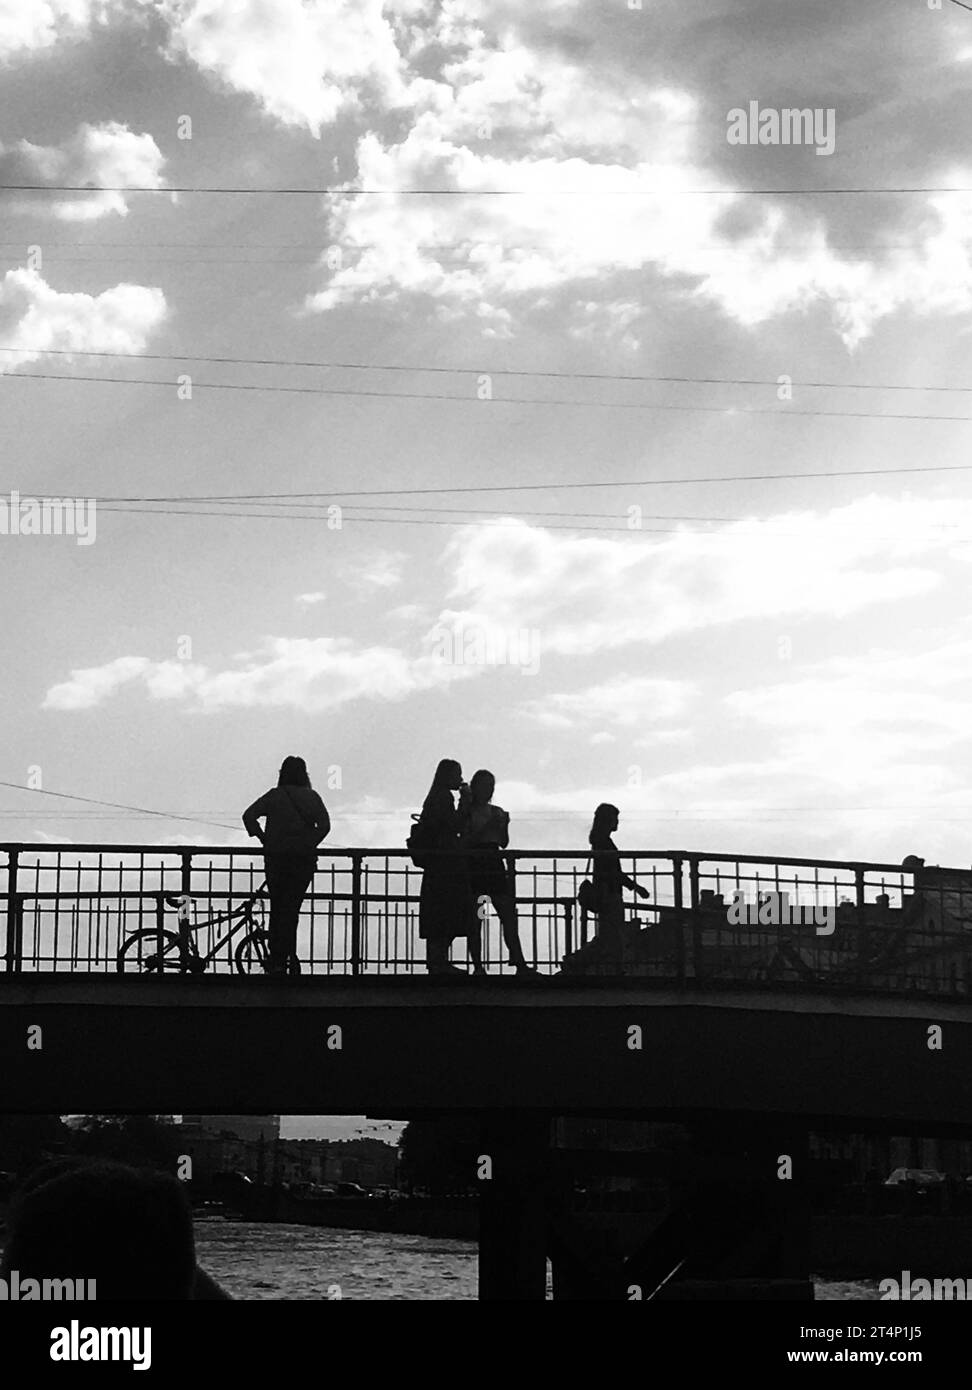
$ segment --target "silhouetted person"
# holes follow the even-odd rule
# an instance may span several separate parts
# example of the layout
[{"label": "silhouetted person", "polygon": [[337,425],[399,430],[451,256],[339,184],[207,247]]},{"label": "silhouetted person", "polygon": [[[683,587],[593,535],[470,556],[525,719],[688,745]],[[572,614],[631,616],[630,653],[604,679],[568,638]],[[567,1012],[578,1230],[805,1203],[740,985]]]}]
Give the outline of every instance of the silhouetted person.
[{"label": "silhouetted person", "polygon": [[534,976],[538,973],[527,965],[519,938],[515,897],[512,889],[507,865],[501,852],[509,843],[509,813],[492,803],[496,780],[490,771],[481,768],[474,775],[470,783],[463,842],[467,850],[470,887],[478,923],[482,923],[478,907],[484,898],[491,902],[501,923],[504,942],[517,975]]},{"label": "silhouetted person", "polygon": [[[269,938],[270,942],[268,973],[278,975],[297,970],[296,942],[300,908],[316,871],[318,846],[330,831],[330,818],[321,798],[311,785],[304,760],[290,755],[282,762],[276,787],[264,794],[245,811],[242,818],[247,832],[260,840],[264,847],[265,872],[270,900]],[[265,829],[260,828],[259,819],[266,819]]]},{"label": "silhouetted person", "polygon": [[184,1185],[170,1174],[111,1161],[73,1158],[54,1161],[36,1170],[14,1194],[8,1218],[8,1238],[0,1269],[5,1280],[16,1269],[21,1279],[94,1279],[96,1301],[136,1299],[159,1300],[226,1299],[230,1296],[196,1265],[191,1211]]},{"label": "silhouetted person", "polygon": [[601,942],[606,955],[620,967],[624,964],[623,932],[624,924],[623,889],[635,891],[642,897],[649,897],[648,891],[622,872],[619,853],[612,838],[619,825],[619,809],[611,804],[603,803],[596,808],[589,836],[593,868],[592,878],[597,907],[597,939]]},{"label": "silhouetted person", "polygon": [[[420,894],[420,937],[426,941],[427,968],[430,974],[463,977],[467,973],[448,963],[448,951],[454,936],[467,934],[473,929],[474,907],[470,892],[466,856],[460,852],[460,835],[465,822],[468,789],[463,782],[460,763],[444,758],[439,764],[422,808],[421,823],[427,838],[429,853],[424,869]],[[460,803],[458,809],[453,798],[454,791],[460,791]],[[478,919],[475,919],[475,941],[478,948]]]}]

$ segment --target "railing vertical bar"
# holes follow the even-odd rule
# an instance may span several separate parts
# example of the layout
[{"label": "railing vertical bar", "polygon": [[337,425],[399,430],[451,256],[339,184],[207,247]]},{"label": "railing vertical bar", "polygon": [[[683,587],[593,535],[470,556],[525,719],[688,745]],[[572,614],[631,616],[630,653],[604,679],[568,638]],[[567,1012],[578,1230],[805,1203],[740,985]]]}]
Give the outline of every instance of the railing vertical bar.
[{"label": "railing vertical bar", "polygon": [[22,937],[22,905],[19,904],[18,895],[19,850],[14,848],[7,851],[7,916],[5,953],[6,971],[19,974],[21,967]]},{"label": "railing vertical bar", "polygon": [[685,986],[687,978],[686,945],[683,900],[683,885],[682,878],[683,868],[681,855],[673,854],[671,858],[673,901],[676,931],[677,961],[678,980],[680,985]]},{"label": "railing vertical bar", "polygon": [[865,876],[862,868],[858,867],[855,870],[855,910],[856,920],[855,967],[854,973],[855,981],[859,988],[864,984],[863,967],[864,946],[866,933],[865,916],[866,909],[865,900]]},{"label": "railing vertical bar", "polygon": [[[690,908],[692,927],[692,943],[695,975],[698,979],[703,970],[703,950],[699,895],[699,860],[697,855],[693,854],[688,857],[689,877]],[[721,942],[721,931],[717,931],[717,941]]]},{"label": "railing vertical bar", "polygon": [[[178,920],[178,932],[180,940],[180,973],[187,973],[189,964],[188,953],[190,932],[189,931],[189,913],[180,909]],[[180,895],[191,900],[192,888],[192,854],[190,850],[182,849],[180,853]],[[164,900],[160,900],[164,909]]]},{"label": "railing vertical bar", "polygon": [[351,976],[359,976],[361,969],[361,901],[362,853],[355,850],[352,854],[351,911]]}]

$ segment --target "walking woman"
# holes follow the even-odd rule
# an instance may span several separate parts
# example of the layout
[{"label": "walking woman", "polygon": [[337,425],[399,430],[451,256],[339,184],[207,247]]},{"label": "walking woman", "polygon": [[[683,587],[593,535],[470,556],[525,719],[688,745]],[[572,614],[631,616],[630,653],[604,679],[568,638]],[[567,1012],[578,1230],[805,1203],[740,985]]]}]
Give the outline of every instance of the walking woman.
[{"label": "walking woman", "polygon": [[[301,904],[316,872],[317,847],[330,832],[330,818],[321,798],[311,785],[304,759],[289,755],[280,766],[277,786],[256,800],[244,813],[242,819],[248,834],[259,839],[264,847],[265,872],[270,899],[270,946],[269,975],[299,974],[296,941]],[[258,823],[265,818],[265,829]]]},{"label": "walking woman", "polygon": [[[475,935],[470,935],[470,953],[478,966],[478,925],[470,892],[466,858],[460,848],[460,836],[467,813],[468,787],[463,784],[461,766],[456,760],[444,759],[438,764],[431,787],[424,801],[420,818],[424,843],[429,847],[420,892],[420,937],[426,941],[427,968],[430,975],[465,977],[467,973],[448,963],[449,949],[454,936],[469,935],[475,924]],[[458,808],[452,794],[458,791],[460,795]]]},{"label": "walking woman", "polygon": [[489,770],[479,769],[471,780],[463,842],[468,852],[470,887],[479,922],[479,909],[485,900],[491,902],[502,926],[503,936],[510,960],[518,976],[536,976],[538,972],[527,965],[519,938],[516,904],[506,863],[501,852],[509,843],[509,813],[492,802],[496,780]]},{"label": "walking woman", "polygon": [[624,963],[623,935],[624,921],[623,890],[635,891],[642,897],[649,897],[648,891],[622,872],[620,854],[611,837],[619,825],[619,809],[611,804],[603,803],[596,808],[589,836],[593,865],[593,885],[597,907],[598,930],[597,936],[608,958],[622,968]]}]

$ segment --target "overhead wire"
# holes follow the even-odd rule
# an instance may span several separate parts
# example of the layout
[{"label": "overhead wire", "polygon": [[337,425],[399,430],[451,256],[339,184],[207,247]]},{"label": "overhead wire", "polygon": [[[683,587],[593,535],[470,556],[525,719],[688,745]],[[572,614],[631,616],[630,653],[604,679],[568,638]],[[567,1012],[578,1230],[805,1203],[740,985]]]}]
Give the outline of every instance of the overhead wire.
[{"label": "overhead wire", "polygon": [[[90,357],[144,361],[202,362],[209,364],[394,373],[523,378],[652,384],[718,385],[780,387],[780,378],[738,377],[672,374],[618,373],[535,368],[523,369],[492,366],[463,366],[309,359],[263,358],[181,353],[144,353],[37,346],[26,344],[2,344],[0,352],[14,353],[35,352],[48,356]],[[785,380],[788,386],[805,389],[901,391],[972,394],[972,385],[847,382],[805,379],[787,374]],[[59,379],[82,379],[68,376]]]},{"label": "overhead wire", "polygon": [[22,784],[13,782],[0,780],[0,787],[51,797],[132,812],[137,812],[141,815],[157,817],[168,820],[185,821],[197,824],[204,824],[220,829],[233,830],[235,826],[226,825],[221,822],[205,820],[196,817],[160,811],[138,806],[112,802],[84,796],[52,791],[39,787],[26,787]]}]

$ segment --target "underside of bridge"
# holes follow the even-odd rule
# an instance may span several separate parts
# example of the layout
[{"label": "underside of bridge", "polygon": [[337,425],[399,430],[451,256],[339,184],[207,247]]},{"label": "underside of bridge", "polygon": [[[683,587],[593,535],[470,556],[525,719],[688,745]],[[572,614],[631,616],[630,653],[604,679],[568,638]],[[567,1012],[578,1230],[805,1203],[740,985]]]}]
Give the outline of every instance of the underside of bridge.
[{"label": "underside of bridge", "polygon": [[[0,978],[0,1046],[3,1108],[8,1111],[188,1112],[477,1116],[480,1126],[480,1298],[543,1299],[549,1259],[556,1299],[656,1299],[675,1297],[811,1297],[804,1155],[811,1128],[883,1129],[897,1133],[972,1132],[972,1022],[964,1006],[901,998],[758,991],[675,991],[611,982],[485,980],[435,986],[426,979],[276,981],[23,975]],[[673,1181],[671,1207],[621,1258],[610,1257],[571,1208],[572,1160],[550,1149],[551,1117],[595,1114],[679,1119],[693,1132],[691,1159]]]},{"label": "underside of bridge", "polygon": [[[696,1116],[689,1126],[690,1139],[675,1170],[667,1163],[668,1203],[662,1218],[620,1212],[593,1222],[577,1211],[571,1196],[576,1180],[585,1176],[593,1155],[549,1148],[550,1120],[541,1114],[503,1114],[483,1116],[478,1161],[490,1163],[490,1178],[481,1184],[479,1239],[480,1298],[488,1300],[544,1300],[549,1261],[554,1300],[652,1301],[741,1298],[804,1300],[812,1299],[810,1229],[807,1195],[807,1131],[801,1127],[746,1117]],[[627,1158],[641,1168],[671,1156],[597,1153],[606,1170]]]}]

